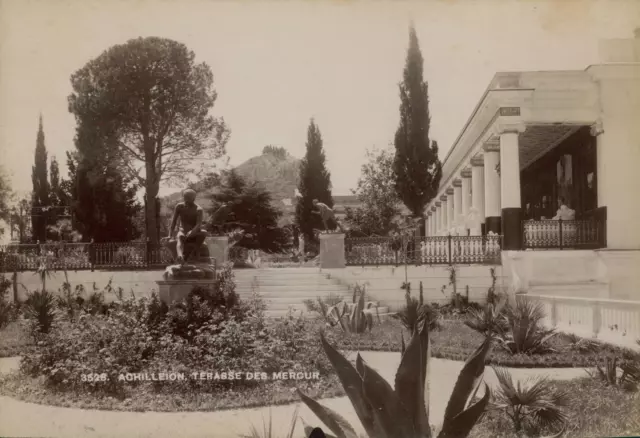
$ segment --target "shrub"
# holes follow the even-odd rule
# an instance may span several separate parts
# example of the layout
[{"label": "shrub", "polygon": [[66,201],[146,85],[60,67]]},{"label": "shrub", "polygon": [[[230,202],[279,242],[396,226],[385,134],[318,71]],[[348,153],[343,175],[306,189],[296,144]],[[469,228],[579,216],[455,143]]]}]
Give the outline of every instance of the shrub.
[{"label": "shrub", "polygon": [[50,331],[57,316],[56,305],[56,298],[50,291],[42,290],[29,293],[25,302],[25,314],[30,321],[32,335],[36,337],[40,334],[46,334]]},{"label": "shrub", "polygon": [[620,360],[616,357],[607,357],[604,368],[597,364],[595,373],[590,372],[592,377],[596,377],[607,385],[623,388],[629,390],[636,390],[640,382],[640,364],[635,361],[627,359]]},{"label": "shrub", "polygon": [[[429,345],[429,331],[425,321],[419,331],[415,331],[402,357],[395,379],[395,389],[390,386],[384,378],[366,364],[358,354],[355,367],[321,336],[321,342],[324,350],[339,378],[368,436],[381,438],[420,437],[430,437],[432,432],[429,422],[428,401],[429,393],[425,383],[428,377]],[[489,388],[485,383],[485,394],[479,401],[475,401],[475,396],[482,382],[486,357],[491,347],[491,339],[487,338],[483,343],[467,360],[459,376],[446,409],[443,424],[438,438],[466,438],[477,421],[483,414],[488,404],[491,394]],[[301,399],[336,436],[355,437],[358,435],[351,425],[338,413],[325,407],[298,390]]]},{"label": "shrub", "polygon": [[[563,410],[570,403],[569,394],[565,392],[553,390],[547,378],[530,379],[523,384],[519,382],[515,385],[511,373],[498,367],[495,371],[498,381],[498,388],[495,394],[495,400],[492,404],[494,408],[503,412],[509,417],[517,434],[524,432],[538,436],[542,430],[562,428],[567,421],[567,417]],[[557,436],[561,435],[562,431]]]},{"label": "shrub", "polygon": [[480,309],[469,309],[466,320],[464,322],[465,325],[481,334],[486,336],[491,335],[500,336],[505,334],[509,328],[508,321],[504,312],[504,306],[491,303],[488,303]]},{"label": "shrub", "polygon": [[522,297],[516,300],[515,305],[509,305],[505,306],[505,315],[507,323],[507,331],[496,338],[500,346],[513,354],[523,353],[526,354],[540,354],[554,351],[548,344],[548,341],[557,334],[555,329],[546,329],[543,325],[545,314],[543,305],[527,298]]},{"label": "shrub", "polygon": [[330,322],[330,325],[339,325],[344,332],[351,333],[363,333],[368,330],[371,331],[373,324],[373,315],[369,312],[364,311],[372,308],[373,303],[365,304],[366,291],[364,287],[356,284],[353,290],[353,294],[351,306],[344,301],[333,306],[327,310],[327,318]]},{"label": "shrub", "polygon": [[396,319],[400,320],[407,330],[412,333],[419,327],[423,320],[427,319],[430,330],[436,330],[440,328],[440,316],[436,308],[424,303],[423,290],[423,283],[420,281],[420,289],[419,300],[411,296],[411,290],[410,283],[407,284],[405,296],[406,304],[402,310],[394,315]]},{"label": "shrub", "polygon": [[11,322],[16,321],[18,314],[18,308],[16,304],[10,301],[7,296],[12,283],[11,281],[3,276],[0,276],[0,329],[4,328]]}]

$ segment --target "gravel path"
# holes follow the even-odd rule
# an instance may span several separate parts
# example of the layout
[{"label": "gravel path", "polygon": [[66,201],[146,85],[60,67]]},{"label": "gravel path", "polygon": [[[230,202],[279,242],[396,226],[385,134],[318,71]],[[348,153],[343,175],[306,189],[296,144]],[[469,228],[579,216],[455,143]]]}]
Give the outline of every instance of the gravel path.
[{"label": "gravel path", "polygon": [[[298,404],[262,408],[207,412],[174,413],[101,411],[47,406],[23,402],[8,397],[0,396],[0,436],[59,437],[177,437],[205,437],[236,438],[248,432],[252,424],[262,431],[263,418],[268,421],[270,410],[276,437],[285,435],[296,407],[300,406],[299,414],[308,424],[320,425],[319,421],[305,406]],[[433,358],[429,381],[431,390],[430,411],[431,424],[439,424],[442,420],[445,407],[463,362]],[[392,382],[400,359],[399,353],[373,352],[361,352],[368,364],[380,372],[383,377]],[[513,376],[520,379],[545,375],[558,380],[566,380],[584,376],[586,371],[580,369],[511,369]],[[347,398],[340,397],[322,400],[323,404],[343,414],[360,432],[361,426]],[[1,358],[0,363],[0,374],[17,370],[18,358]],[[488,366],[485,378],[490,387],[496,386],[496,377]],[[300,425],[296,436],[302,436],[302,426]]]}]

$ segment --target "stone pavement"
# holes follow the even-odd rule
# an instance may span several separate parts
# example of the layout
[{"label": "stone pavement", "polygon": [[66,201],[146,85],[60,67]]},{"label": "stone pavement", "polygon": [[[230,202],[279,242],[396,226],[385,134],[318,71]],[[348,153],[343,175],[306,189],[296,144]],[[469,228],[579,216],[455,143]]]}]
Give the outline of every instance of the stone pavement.
[{"label": "stone pavement", "polygon": [[[296,406],[300,406],[299,415],[310,425],[321,425],[313,413],[300,403],[281,406],[210,412],[183,412],[169,413],[147,412],[117,412],[55,407],[23,402],[8,397],[0,396],[0,436],[61,437],[134,437],[205,437],[236,438],[248,432],[252,424],[262,431],[263,419],[267,422],[271,411],[275,436],[285,436]],[[462,362],[433,358],[429,381],[431,390],[430,411],[431,424],[441,424],[444,411],[458,374],[462,367]],[[362,352],[363,359],[392,383],[400,358],[400,353],[372,352]],[[566,380],[586,375],[583,369],[511,369],[514,378],[520,379],[545,375],[553,379]],[[341,413],[359,431],[363,431],[347,397],[324,399],[321,403]],[[9,372],[17,368],[18,361],[14,358],[0,359],[0,372]],[[488,367],[484,378],[492,388],[496,383],[495,373]],[[302,426],[299,421],[296,437],[302,437]]]}]

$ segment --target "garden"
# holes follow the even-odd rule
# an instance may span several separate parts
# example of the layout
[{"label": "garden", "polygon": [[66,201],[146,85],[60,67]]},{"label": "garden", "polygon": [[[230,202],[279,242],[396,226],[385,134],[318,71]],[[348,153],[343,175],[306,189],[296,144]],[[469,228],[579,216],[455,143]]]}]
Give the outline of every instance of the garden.
[{"label": "garden", "polygon": [[[372,436],[404,436],[392,420],[384,434],[377,434],[360,407],[377,405],[381,400],[398,400],[403,409],[384,403],[379,415],[397,416],[406,410],[416,415],[422,409],[407,401],[408,387],[424,387],[425,371],[418,365],[437,358],[465,362],[450,399],[451,411],[448,405],[440,436],[492,437],[497,436],[598,436],[640,432],[640,397],[636,387],[640,382],[640,357],[636,352],[544,328],[542,307],[525,299],[510,303],[489,290],[486,305],[473,304],[456,295],[448,305],[435,306],[424,302],[421,291],[413,297],[410,284],[405,286],[406,307],[394,317],[382,319],[368,301],[365,288],[357,286],[348,302],[325,297],[306,303],[313,318],[291,313],[273,320],[264,316],[266,305],[257,294],[243,302],[237,297],[231,265],[220,270],[215,290],[195,288],[185,300],[167,306],[154,295],[149,298],[130,297],[110,285],[89,292],[66,283],[56,294],[44,289],[30,292],[26,301],[17,305],[6,298],[12,283],[3,279],[0,309],[0,356],[21,356],[19,371],[0,376],[0,393],[21,400],[68,407],[133,411],[207,411],[305,402],[318,417],[318,425],[338,436],[350,436],[350,429],[314,400],[348,394],[365,429]],[[344,357],[354,351],[384,351],[402,354],[394,390],[359,358],[355,364]],[[542,379],[518,381],[507,368],[585,368],[584,377],[566,381]],[[239,376],[237,372],[265,373],[290,372],[315,378],[293,379],[258,379]],[[490,393],[479,390],[486,365],[494,368],[497,383]],[[456,415],[463,415],[466,431],[447,431]],[[374,375],[374,379],[361,381],[365,393],[353,394],[353,379]],[[175,376],[162,378],[168,371]]]}]

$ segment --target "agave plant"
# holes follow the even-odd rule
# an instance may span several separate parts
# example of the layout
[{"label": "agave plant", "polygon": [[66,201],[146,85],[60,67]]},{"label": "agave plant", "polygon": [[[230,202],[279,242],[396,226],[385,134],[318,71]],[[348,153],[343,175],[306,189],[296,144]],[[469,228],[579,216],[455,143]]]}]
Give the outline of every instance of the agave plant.
[{"label": "agave plant", "polygon": [[505,412],[511,421],[517,434],[527,431],[535,433],[545,429],[561,428],[553,437],[559,437],[564,432],[563,428],[567,421],[567,417],[563,410],[571,401],[567,392],[555,390],[551,385],[548,378],[529,379],[523,383],[519,382],[514,383],[512,376],[506,369],[494,368],[498,381],[498,386],[492,408]]},{"label": "agave plant", "polygon": [[[241,435],[241,438],[275,438],[276,436],[273,431],[272,415],[270,411],[269,414],[268,425],[263,418],[263,428],[262,433],[253,425],[251,425],[250,434]],[[293,414],[291,422],[288,433],[285,436],[285,438],[293,438],[296,424],[298,419],[298,409],[296,409]]]},{"label": "agave plant", "polygon": [[[414,332],[403,354],[396,375],[394,388],[377,372],[368,366],[358,353],[355,367],[321,336],[322,345],[369,438],[431,438],[433,432],[429,422],[429,394],[428,379],[430,348],[428,321],[424,320],[422,326]],[[437,438],[465,438],[486,409],[491,396],[488,386],[484,385],[485,393],[479,401],[474,400],[483,379],[486,358],[491,346],[491,339],[487,338],[465,363],[456,383],[445,412],[444,421]],[[341,415],[310,398],[298,390],[302,400],[337,438],[358,438],[356,431]]]},{"label": "agave plant", "polygon": [[49,333],[58,314],[56,307],[56,302],[55,295],[48,291],[44,290],[42,291],[36,291],[29,293],[25,302],[25,313],[28,318],[32,320],[34,324],[35,333],[42,333],[44,334]]},{"label": "agave plant", "polygon": [[505,308],[505,313],[507,324],[507,331],[503,334],[496,337],[499,344],[505,349],[513,354],[521,353],[528,354],[538,354],[552,351],[547,342],[557,334],[556,330],[544,328],[543,321],[546,315],[542,304],[526,298],[520,298],[516,300],[515,306],[507,305]]},{"label": "agave plant", "polygon": [[330,325],[338,324],[344,332],[351,333],[363,333],[368,330],[371,331],[373,324],[373,315],[369,312],[364,311],[373,307],[373,302],[365,303],[365,289],[357,287],[354,289],[353,302],[351,306],[347,303],[343,301],[333,306],[326,311],[327,320],[331,321]]}]

